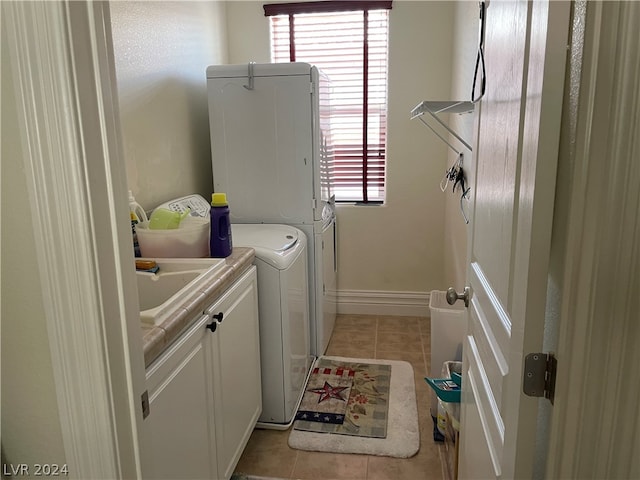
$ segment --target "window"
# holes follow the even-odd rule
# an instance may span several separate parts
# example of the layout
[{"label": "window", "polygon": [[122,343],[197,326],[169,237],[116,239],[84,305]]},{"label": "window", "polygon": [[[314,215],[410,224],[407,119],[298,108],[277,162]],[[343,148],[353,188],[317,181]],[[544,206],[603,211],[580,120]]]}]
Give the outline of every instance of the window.
[{"label": "window", "polygon": [[265,15],[270,17],[272,62],[306,62],[314,64],[328,75],[332,83],[332,116],[331,120],[334,154],[334,172],[336,200],[370,203],[383,202],[385,193],[386,134],[387,106],[387,67],[388,13],[392,1],[328,1],[264,5]]}]

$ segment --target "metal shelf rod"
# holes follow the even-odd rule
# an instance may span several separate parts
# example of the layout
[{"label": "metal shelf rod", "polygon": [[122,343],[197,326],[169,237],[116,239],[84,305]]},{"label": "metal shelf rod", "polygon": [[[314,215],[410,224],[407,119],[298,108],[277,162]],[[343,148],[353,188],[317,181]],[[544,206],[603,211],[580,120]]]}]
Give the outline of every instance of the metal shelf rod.
[{"label": "metal shelf rod", "polygon": [[411,119],[418,118],[427,126],[442,140],[459,155],[459,153],[442,135],[438,134],[434,128],[422,117],[424,113],[428,113],[444,128],[466,147],[470,151],[472,151],[472,147],[454,131],[438,117],[437,113],[468,113],[474,111],[474,105],[470,102],[458,102],[454,101],[450,102],[436,101],[423,101],[414,108],[411,112]]}]

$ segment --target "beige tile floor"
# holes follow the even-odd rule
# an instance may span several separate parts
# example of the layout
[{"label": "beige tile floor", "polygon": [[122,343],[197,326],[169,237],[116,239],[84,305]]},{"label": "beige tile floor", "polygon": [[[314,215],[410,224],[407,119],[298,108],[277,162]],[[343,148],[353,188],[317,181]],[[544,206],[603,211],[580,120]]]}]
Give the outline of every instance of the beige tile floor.
[{"label": "beige tile floor", "polygon": [[442,445],[434,443],[432,433],[433,425],[429,410],[429,390],[423,378],[428,373],[430,358],[430,325],[428,317],[406,317],[351,315],[339,315],[326,355],[366,358],[403,360],[412,364],[414,371],[419,415],[420,437],[420,450],[414,457],[407,459],[361,455],[312,452],[291,449],[287,443],[290,431],[255,429],[235,471],[252,475],[290,479],[323,480],[327,479],[370,480],[439,480],[443,478],[441,465]]}]

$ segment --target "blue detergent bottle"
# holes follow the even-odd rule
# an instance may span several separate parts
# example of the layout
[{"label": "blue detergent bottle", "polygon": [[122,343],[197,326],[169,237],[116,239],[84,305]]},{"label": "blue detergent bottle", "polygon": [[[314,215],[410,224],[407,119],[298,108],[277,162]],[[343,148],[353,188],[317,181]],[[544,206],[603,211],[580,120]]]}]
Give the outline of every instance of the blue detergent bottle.
[{"label": "blue detergent bottle", "polygon": [[230,210],[225,193],[213,193],[210,212],[210,225],[211,229],[210,242],[210,256],[214,258],[224,258],[229,256],[232,251],[232,238],[230,218]]},{"label": "blue detergent bottle", "polygon": [[133,195],[131,189],[128,192],[129,205],[130,213],[131,227],[133,239],[134,251],[135,257],[141,257],[141,253],[137,236],[136,228],[139,223],[148,222],[147,218],[146,213],[140,204],[137,203]]}]

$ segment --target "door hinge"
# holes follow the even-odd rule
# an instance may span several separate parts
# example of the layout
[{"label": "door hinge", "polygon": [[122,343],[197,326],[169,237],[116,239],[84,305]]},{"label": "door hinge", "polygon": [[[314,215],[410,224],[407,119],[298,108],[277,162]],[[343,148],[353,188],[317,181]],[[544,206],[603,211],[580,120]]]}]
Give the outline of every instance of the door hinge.
[{"label": "door hinge", "polygon": [[553,353],[532,353],[525,356],[523,386],[523,391],[526,395],[534,397],[543,397],[549,399],[552,405],[554,401],[555,388],[557,365],[557,360]]},{"label": "door hinge", "polygon": [[150,405],[149,401],[148,392],[146,389],[141,396],[141,403],[142,407],[143,419],[147,418],[149,416],[150,412]]}]

